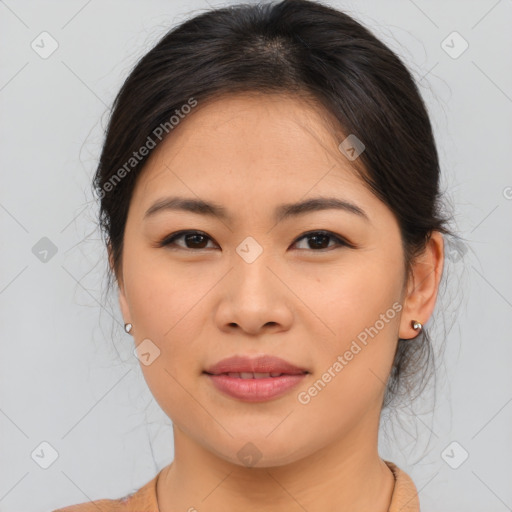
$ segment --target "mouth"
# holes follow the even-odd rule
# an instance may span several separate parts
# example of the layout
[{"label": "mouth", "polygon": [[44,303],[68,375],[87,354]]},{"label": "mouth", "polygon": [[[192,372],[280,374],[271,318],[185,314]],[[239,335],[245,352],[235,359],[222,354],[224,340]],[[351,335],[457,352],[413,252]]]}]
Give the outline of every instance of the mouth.
[{"label": "mouth", "polygon": [[283,374],[290,375],[296,375],[310,372],[307,369],[300,367],[279,357],[266,354],[253,357],[244,355],[235,355],[221,360],[211,366],[205,368],[204,373],[215,375],[227,374],[233,377],[250,379],[251,378],[261,378],[278,377]]},{"label": "mouth", "polygon": [[220,376],[224,375],[232,378],[249,379],[260,379],[277,378],[282,376],[291,375],[300,375],[307,374],[310,372],[304,371],[300,372],[293,373],[273,372],[232,372],[216,373],[202,372],[208,375],[215,376]]},{"label": "mouth", "polygon": [[275,399],[284,395],[304,380],[311,371],[299,367],[279,357],[265,354],[254,357],[242,355],[236,355],[222,360],[204,370],[203,373],[216,390],[226,396],[247,402],[261,402]]},{"label": "mouth", "polygon": [[279,398],[286,395],[294,388],[300,384],[310,373],[306,371],[302,371],[298,373],[266,372],[235,372],[215,373],[203,372],[213,387],[223,395],[244,402],[265,402]]}]

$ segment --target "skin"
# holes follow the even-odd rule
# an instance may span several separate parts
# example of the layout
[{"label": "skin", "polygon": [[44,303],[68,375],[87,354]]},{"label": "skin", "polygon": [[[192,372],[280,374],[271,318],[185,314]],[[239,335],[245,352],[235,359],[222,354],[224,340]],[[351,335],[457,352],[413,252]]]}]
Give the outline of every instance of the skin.
[{"label": "skin", "polygon": [[[149,338],[161,353],[150,365],[140,364],[146,381],[157,402],[173,422],[175,458],[158,479],[157,493],[160,512],[194,511],[283,511],[388,510],[394,484],[393,474],[378,455],[378,428],[384,393],[398,338],[410,339],[418,334],[410,325],[412,319],[425,323],[433,313],[443,266],[443,237],[434,231],[423,254],[416,260],[411,277],[406,279],[399,225],[389,208],[370,192],[354,171],[353,164],[337,149],[341,140],[326,120],[326,113],[299,98],[241,93],[197,106],[152,153],[136,185],[128,213],[121,268],[118,274],[119,299],[124,321],[132,323],[135,345]],[[278,398],[265,402],[244,402],[225,395],[215,389],[203,372],[209,365],[234,354],[275,354],[311,372],[299,386]],[[371,326],[397,302],[403,307],[308,404],[301,404],[296,396],[317,381],[366,327]],[[347,211],[328,209],[277,221],[272,217],[275,206],[320,196],[336,197],[356,204],[366,212],[370,221]],[[144,213],[158,198],[174,195],[220,203],[233,218],[229,221],[185,211],[162,211],[144,220]],[[255,239],[264,252],[249,264],[235,250],[248,235]],[[158,242],[178,230],[199,230],[208,236],[198,241],[180,237],[173,246],[159,247]],[[328,230],[356,246],[338,246],[334,237],[327,237],[320,248],[302,234],[312,230]],[[261,457],[253,467],[247,466],[236,454],[250,441]]]}]

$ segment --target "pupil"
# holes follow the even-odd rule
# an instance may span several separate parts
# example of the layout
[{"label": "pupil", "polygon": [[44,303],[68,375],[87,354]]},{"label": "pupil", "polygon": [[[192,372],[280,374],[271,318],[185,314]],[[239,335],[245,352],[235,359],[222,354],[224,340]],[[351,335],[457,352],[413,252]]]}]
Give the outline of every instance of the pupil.
[{"label": "pupil", "polygon": [[[314,241],[313,245],[317,248],[324,248],[328,246],[328,242],[327,244],[323,243],[318,243],[318,239],[320,239],[324,241],[324,243],[327,239],[328,241],[329,235],[322,234],[318,235],[312,235],[310,238],[310,243],[313,239]],[[311,248],[311,243],[310,246]]]},{"label": "pupil", "polygon": [[[192,243],[195,247],[204,248],[205,244],[205,239],[204,235],[198,234],[189,234],[187,235],[186,236],[187,244],[188,246],[188,242],[192,239]],[[198,245],[194,243],[198,241],[199,238],[199,240]],[[203,239],[203,243],[201,245],[201,239]]]}]

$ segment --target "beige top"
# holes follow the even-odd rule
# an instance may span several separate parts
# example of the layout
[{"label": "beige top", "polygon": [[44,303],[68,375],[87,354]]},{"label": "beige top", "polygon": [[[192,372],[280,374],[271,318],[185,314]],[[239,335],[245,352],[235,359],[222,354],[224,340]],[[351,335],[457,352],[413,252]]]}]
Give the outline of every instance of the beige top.
[{"label": "beige top", "polygon": [[[58,509],[51,512],[159,512],[156,490],[158,477],[165,468],[163,468],[156,476],[137,491],[120,499],[103,499],[93,502],[87,502]],[[395,478],[395,484],[388,512],[420,512],[418,494],[415,485],[409,475],[399,468],[393,463],[388,461],[384,461],[391,470]]]}]

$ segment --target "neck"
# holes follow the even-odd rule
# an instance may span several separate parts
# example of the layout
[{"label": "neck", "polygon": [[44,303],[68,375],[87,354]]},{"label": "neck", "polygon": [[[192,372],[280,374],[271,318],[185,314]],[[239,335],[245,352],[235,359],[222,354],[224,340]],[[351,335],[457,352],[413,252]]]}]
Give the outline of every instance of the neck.
[{"label": "neck", "polygon": [[377,453],[377,431],[368,432],[363,429],[356,430],[341,440],[295,462],[281,466],[250,468],[234,464],[219,457],[202,447],[176,426],[174,428],[175,458],[171,465],[164,469],[158,481],[157,493],[160,512],[174,512],[180,510],[222,511],[231,512],[240,510],[266,512],[276,512],[284,510],[301,509],[310,512],[326,512],[344,510],[371,510],[375,512],[388,512],[394,485],[394,475]]}]

